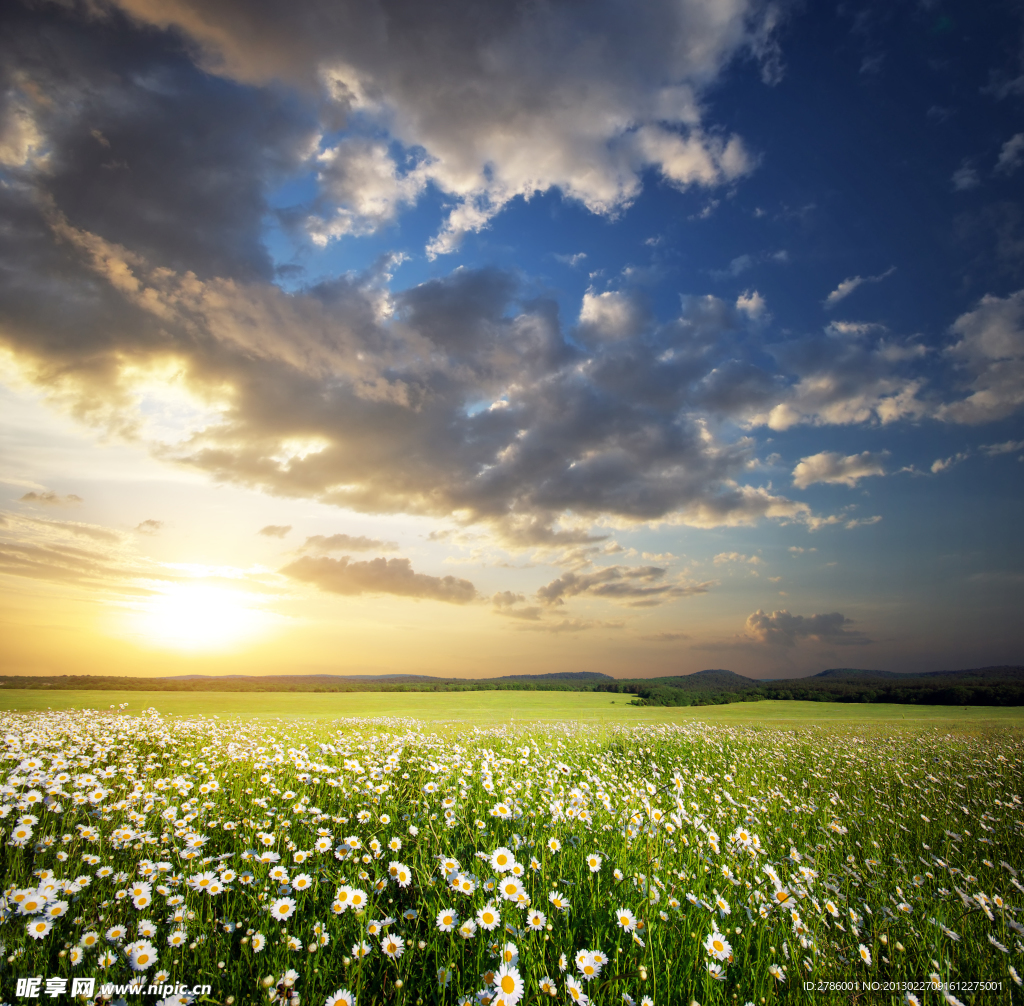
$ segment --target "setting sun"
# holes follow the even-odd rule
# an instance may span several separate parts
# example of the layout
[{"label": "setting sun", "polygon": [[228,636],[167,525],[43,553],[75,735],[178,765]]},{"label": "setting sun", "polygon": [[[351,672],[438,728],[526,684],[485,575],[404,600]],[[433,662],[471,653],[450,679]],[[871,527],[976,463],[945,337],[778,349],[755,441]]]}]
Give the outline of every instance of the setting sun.
[{"label": "setting sun", "polygon": [[176,585],[139,606],[130,618],[131,633],[142,637],[144,642],[164,648],[192,652],[230,649],[255,639],[266,631],[268,623],[267,613],[247,607],[247,597],[233,590],[212,586],[187,584]]}]

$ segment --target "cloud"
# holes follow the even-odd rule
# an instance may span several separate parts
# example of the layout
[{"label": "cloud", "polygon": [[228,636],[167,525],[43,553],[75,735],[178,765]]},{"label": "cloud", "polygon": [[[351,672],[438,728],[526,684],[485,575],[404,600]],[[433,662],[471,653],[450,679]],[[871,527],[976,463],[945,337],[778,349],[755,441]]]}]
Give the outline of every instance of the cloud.
[{"label": "cloud", "polygon": [[895,267],[891,267],[887,270],[876,276],[863,277],[859,275],[845,279],[827,297],[825,301],[826,310],[833,307],[851,294],[860,286],[867,283],[876,283],[880,282],[895,272]]},{"label": "cloud", "polygon": [[879,515],[875,515],[867,518],[855,518],[847,521],[843,526],[847,529],[852,529],[861,526],[870,526],[879,523],[883,518]]},{"label": "cloud", "polygon": [[793,470],[793,483],[796,487],[804,489],[815,483],[843,484],[853,488],[859,479],[885,474],[881,455],[865,451],[860,454],[844,456],[837,452],[824,451],[817,454],[803,458]]},{"label": "cloud", "polygon": [[738,296],[736,302],[737,311],[748,316],[753,321],[766,321],[770,318],[765,300],[757,290],[748,290]]},{"label": "cloud", "polygon": [[564,604],[565,598],[583,595],[621,602],[633,607],[646,607],[658,605],[677,598],[706,593],[715,585],[712,581],[696,584],[664,583],[666,568],[652,566],[626,567],[617,565],[599,569],[591,573],[568,572],[538,589],[537,596],[543,605],[550,607]]},{"label": "cloud", "polygon": [[42,492],[30,491],[19,498],[19,502],[23,502],[48,506],[62,506],[79,504],[83,502],[80,496],[73,494],[62,496],[51,490]]},{"label": "cloud", "polygon": [[572,618],[564,618],[557,621],[528,622],[515,627],[522,631],[546,632],[552,634],[575,633],[595,629],[621,629],[625,628],[625,622],[613,620],[595,620]]},{"label": "cloud", "polygon": [[980,184],[980,177],[978,172],[974,167],[969,164],[965,163],[952,174],[951,181],[954,191],[968,191],[978,187]]},{"label": "cloud", "polygon": [[948,421],[972,424],[1001,419],[1015,412],[1024,402],[1024,289],[1003,298],[992,295],[984,296],[974,309],[958,317],[950,329],[959,340],[947,350],[947,355],[967,377],[967,384],[972,393],[963,399],[943,405],[937,411],[938,417]]},{"label": "cloud", "polygon": [[627,294],[612,291],[596,294],[589,289],[584,295],[579,316],[579,329],[584,338],[609,340],[630,338],[639,334],[646,326],[648,320],[646,311],[636,298]]},{"label": "cloud", "polygon": [[163,528],[164,522],[152,519],[148,519],[143,521],[134,528],[135,532],[147,535],[155,535]]},{"label": "cloud", "polygon": [[292,525],[267,525],[259,530],[257,534],[267,537],[282,538],[286,537],[288,533],[292,530]]},{"label": "cloud", "polygon": [[666,631],[652,634],[641,635],[637,638],[646,641],[664,643],[668,643],[691,639],[692,637],[686,633]]},{"label": "cloud", "polygon": [[761,564],[762,560],[757,555],[749,556],[733,551],[735,552],[719,553],[714,556],[713,562],[717,565],[733,562],[750,564],[754,565]]},{"label": "cloud", "polygon": [[1024,163],[1024,132],[1016,134],[1004,143],[1001,149],[995,170],[997,173],[1012,174]]},{"label": "cloud", "polygon": [[464,604],[474,600],[477,595],[476,588],[470,581],[451,576],[437,577],[415,572],[407,558],[384,559],[378,558],[367,561],[353,562],[347,557],[336,559],[305,556],[281,568],[280,572],[290,578],[317,586],[321,590],[349,596],[365,594],[386,594]]},{"label": "cloud", "polygon": [[1011,440],[1000,443],[981,446],[981,450],[990,456],[995,456],[1010,453],[1015,453],[1020,451],[1024,451],[1024,440],[1016,441]]},{"label": "cloud", "polygon": [[948,469],[960,463],[970,457],[970,452],[958,452],[957,454],[941,459],[936,459],[930,467],[930,471],[935,474]]},{"label": "cloud", "polygon": [[362,536],[353,537],[342,533],[329,536],[319,535],[307,537],[302,549],[324,553],[335,551],[386,551],[395,550],[399,547],[396,542],[383,541]]},{"label": "cloud", "polygon": [[701,96],[738,52],[749,51],[773,80],[782,74],[775,34],[782,19],[775,5],[736,0],[724,5],[658,2],[645,7],[640,16],[606,0],[591,5],[584,20],[565,2],[536,7],[496,3],[468,14],[462,5],[305,0],[288,11],[230,0],[198,5],[172,0],[156,5],[134,0],[118,0],[118,5],[134,19],[185,34],[203,69],[265,92],[278,80],[317,101],[325,135],[346,123],[358,134],[324,150],[330,164],[321,172],[319,201],[339,213],[324,213],[313,232],[326,239],[343,233],[361,233],[390,221],[401,205],[413,202],[428,182],[454,205],[430,247],[432,255],[451,251],[465,233],[478,230],[513,199],[555,189],[596,213],[614,214],[637,197],[645,168],[680,187],[721,185],[751,170],[755,161],[738,137],[705,127]]},{"label": "cloud", "polygon": [[760,643],[777,646],[792,647],[801,639],[810,639],[820,642],[845,645],[863,645],[871,642],[861,631],[847,628],[853,621],[838,612],[806,616],[790,614],[787,610],[774,611],[769,615],[760,609],[746,618],[746,624],[749,634]]},{"label": "cloud", "polygon": [[[349,212],[349,233],[387,225],[415,196],[423,176],[468,228],[480,226],[517,194],[555,188],[601,213],[619,212],[636,193],[643,171],[660,172],[671,184],[721,184],[755,165],[740,143],[707,122],[700,97],[737,53],[752,47],[765,56],[778,15],[743,4],[655,3],[640,18],[599,2],[584,25],[563,5],[496,7],[467,20],[446,5],[390,6],[311,3],[286,17],[271,5],[123,1],[128,14],[83,20],[64,8],[20,8],[0,51],[40,98],[22,95],[50,154],[46,172],[25,161],[14,184],[0,187],[0,335],[20,374],[82,423],[145,440],[162,460],[283,498],[313,500],[363,513],[423,515],[483,526],[511,547],[588,543],[598,522],[626,527],[659,522],[704,527],[819,521],[808,506],[750,482],[756,442],[732,433],[736,423],[782,429],[801,423],[889,422],[922,414],[913,359],[892,359],[881,339],[820,337],[768,347],[749,330],[757,298],[684,297],[675,316],[660,322],[633,290],[587,291],[573,325],[530,278],[497,269],[460,269],[405,289],[392,288],[398,256],[387,256],[365,271],[281,288],[263,240],[265,220],[298,234],[314,215],[329,227]],[[167,436],[151,433],[142,400],[154,385],[172,391],[192,409]],[[269,206],[266,195],[306,171],[320,176],[312,202],[286,210]]]},{"label": "cloud", "polygon": [[580,252],[572,254],[565,254],[553,253],[555,260],[571,267],[574,267],[582,263],[587,257],[587,252]]},{"label": "cloud", "polygon": [[761,387],[734,408],[737,416],[752,426],[765,425],[779,432],[800,424],[825,425],[847,425],[874,422],[886,424],[931,414],[935,406],[920,396],[925,384],[918,363],[926,354],[924,347],[910,339],[902,342],[891,339],[881,326],[831,324],[822,335],[793,339],[768,347],[783,374],[791,375]]}]

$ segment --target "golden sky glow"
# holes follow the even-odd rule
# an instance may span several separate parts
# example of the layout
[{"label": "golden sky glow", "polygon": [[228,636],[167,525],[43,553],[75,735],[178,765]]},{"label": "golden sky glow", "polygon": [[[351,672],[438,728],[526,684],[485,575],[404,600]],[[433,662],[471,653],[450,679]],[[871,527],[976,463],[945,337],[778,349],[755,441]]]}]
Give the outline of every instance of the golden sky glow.
[{"label": "golden sky glow", "polygon": [[[831,13],[753,0],[652,0],[625,16],[620,2],[466,5],[385,0],[309,0],[253,5],[230,0],[110,0],[102,5],[14,3],[0,15],[0,651],[0,673],[498,675],[572,670],[647,677],[716,667],[773,679],[840,667],[919,671],[1021,662],[1024,547],[1019,511],[1024,489],[1024,242],[1020,232],[1024,143],[1012,98],[1020,67],[972,28],[957,34],[970,59],[950,60],[907,8],[884,22],[885,45]],[[1020,34],[1008,7],[991,38]]]}]

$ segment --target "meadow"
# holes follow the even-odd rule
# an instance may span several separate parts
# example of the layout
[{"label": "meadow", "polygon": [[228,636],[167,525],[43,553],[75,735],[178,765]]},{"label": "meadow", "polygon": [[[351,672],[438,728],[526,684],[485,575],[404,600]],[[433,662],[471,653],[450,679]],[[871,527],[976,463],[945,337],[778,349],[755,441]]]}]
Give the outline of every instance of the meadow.
[{"label": "meadow", "polygon": [[[16,1002],[19,978],[94,979],[117,999],[174,1005],[192,997],[166,991],[177,984],[210,986],[199,1001],[339,1006],[353,1002],[500,1006],[547,1001],[605,1004],[1021,1002],[1024,964],[1024,738],[1019,711],[766,702],[683,709],[644,709],[596,695],[508,692],[428,695],[232,694],[236,709],[210,695],[82,693],[77,709],[73,693],[3,694],[0,807],[2,998]],[[420,718],[402,718],[395,701],[408,702]],[[11,710],[37,700],[51,709]]]},{"label": "meadow", "polygon": [[19,711],[72,710],[121,708],[135,714],[152,707],[165,716],[217,716],[223,719],[237,717],[267,721],[331,721],[340,717],[411,717],[434,724],[453,723],[491,724],[541,720],[595,724],[621,724],[705,722],[733,726],[800,728],[815,725],[865,729],[882,728],[953,730],[959,732],[1024,731],[1024,707],[949,706],[769,700],[691,707],[641,707],[630,704],[631,696],[569,691],[498,691],[381,693],[239,692],[164,692],[7,689],[0,691],[0,710]]}]

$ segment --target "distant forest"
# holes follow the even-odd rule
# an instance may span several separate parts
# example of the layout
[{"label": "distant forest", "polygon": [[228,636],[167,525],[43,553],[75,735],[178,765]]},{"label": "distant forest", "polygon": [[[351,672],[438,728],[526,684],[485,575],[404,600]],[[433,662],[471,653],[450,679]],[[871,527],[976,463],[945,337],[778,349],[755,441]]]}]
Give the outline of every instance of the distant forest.
[{"label": "distant forest", "polygon": [[616,679],[604,674],[585,672],[510,676],[482,679],[445,678],[414,675],[355,676],[334,675],[216,676],[195,675],[155,678],[109,676],[0,676],[0,688],[17,689],[215,692],[449,692],[491,690],[574,690],[632,695],[634,704],[658,706],[710,705],[763,699],[977,706],[1024,706],[1024,666],[1001,666],[972,669],[909,674],[849,668],[830,669],[809,677],[795,679],[755,680],[724,670],[707,670],[685,675],[638,679]]}]

